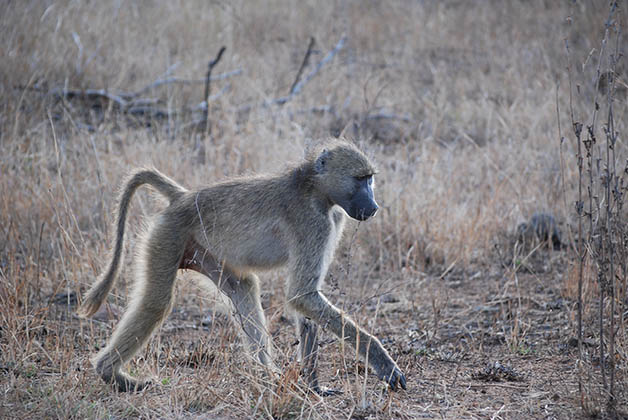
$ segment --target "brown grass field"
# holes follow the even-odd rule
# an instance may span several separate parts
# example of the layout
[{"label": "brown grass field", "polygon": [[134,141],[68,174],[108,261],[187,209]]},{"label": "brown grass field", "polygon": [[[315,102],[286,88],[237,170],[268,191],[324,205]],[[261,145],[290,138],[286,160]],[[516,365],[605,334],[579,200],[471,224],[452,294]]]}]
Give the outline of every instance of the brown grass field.
[{"label": "brown grass field", "polygon": [[[628,101],[626,95],[627,4],[621,1],[609,20],[609,1],[356,1],[141,1],[5,0],[0,7],[0,418],[327,419],[451,418],[516,419],[628,418],[628,300],[626,296],[627,212],[620,195],[604,195],[609,105],[618,137],[611,152],[616,179],[628,185]],[[390,392],[340,340],[324,332],[321,338],[320,381],[341,393],[324,398],[308,391],[298,376],[294,324],[283,303],[286,270],[262,274],[262,298],[282,375],[267,383],[243,348],[237,327],[191,273],[180,273],[173,312],[128,368],[133,375],[154,377],[156,384],[138,393],[118,393],[96,375],[89,360],[105,343],[122,312],[131,287],[137,238],[164,201],[146,187],[133,200],[127,231],[126,264],[105,308],[92,320],[75,315],[82,294],[104,269],[111,244],[115,196],[125,175],[137,166],[153,166],[193,189],[236,175],[277,171],[300,159],[314,139],[341,134],[357,143],[378,162],[377,196],[383,210],[365,223],[349,222],[323,289],[330,299],[381,340],[409,379],[407,391]],[[553,214],[562,234],[563,247],[524,246],[517,241],[517,226],[538,212]],[[592,146],[591,179],[584,155],[582,219],[576,211],[580,181],[573,121],[582,122],[596,141]],[[209,125],[202,124],[206,67],[223,45],[227,49],[213,70],[208,107]],[[581,278],[578,249],[593,249],[609,237],[606,220],[614,220],[614,252],[587,253]],[[285,104],[276,101],[290,93],[312,36],[315,41],[299,81],[313,75]],[[582,281],[582,340],[578,340],[578,281]],[[613,95],[599,82],[612,69],[616,75]],[[323,60],[343,38],[345,42],[329,60]],[[614,407],[607,404],[613,381]]]}]

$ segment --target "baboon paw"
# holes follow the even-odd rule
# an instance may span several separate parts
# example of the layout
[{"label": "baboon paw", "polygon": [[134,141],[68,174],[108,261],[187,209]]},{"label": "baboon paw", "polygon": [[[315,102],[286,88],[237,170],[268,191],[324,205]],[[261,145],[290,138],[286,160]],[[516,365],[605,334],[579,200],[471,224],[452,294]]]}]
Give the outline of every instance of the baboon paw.
[{"label": "baboon paw", "polygon": [[143,390],[153,385],[153,381],[147,380],[142,381],[128,378],[124,378],[124,379],[116,381],[116,385],[119,392],[138,392]]},{"label": "baboon paw", "polygon": [[405,391],[407,388],[407,383],[405,375],[401,371],[395,364],[392,369],[384,371],[384,373],[379,375],[379,378],[387,382],[391,389],[391,390],[396,391],[398,386],[401,386]]}]

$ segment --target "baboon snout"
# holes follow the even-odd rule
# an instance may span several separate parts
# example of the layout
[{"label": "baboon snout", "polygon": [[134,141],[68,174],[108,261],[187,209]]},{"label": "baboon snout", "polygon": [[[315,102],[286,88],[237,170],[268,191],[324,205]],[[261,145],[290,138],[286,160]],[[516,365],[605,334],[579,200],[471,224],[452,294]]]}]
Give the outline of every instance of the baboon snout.
[{"label": "baboon snout", "polygon": [[367,205],[359,207],[350,216],[360,221],[364,221],[374,216],[378,212],[379,207],[374,200]]},{"label": "baboon snout", "polygon": [[375,216],[375,215],[379,209],[379,207],[377,203],[373,201],[371,208],[367,211],[364,213],[368,216],[366,217],[369,218]]}]

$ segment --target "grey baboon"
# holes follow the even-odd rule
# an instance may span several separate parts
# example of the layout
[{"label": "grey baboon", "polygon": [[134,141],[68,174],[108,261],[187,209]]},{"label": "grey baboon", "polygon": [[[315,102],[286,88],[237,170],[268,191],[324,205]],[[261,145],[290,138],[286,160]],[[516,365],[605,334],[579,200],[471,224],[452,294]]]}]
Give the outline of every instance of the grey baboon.
[{"label": "grey baboon", "polygon": [[129,203],[136,189],[143,184],[149,184],[169,199],[169,206],[160,211],[142,242],[138,275],[130,303],[107,345],[94,359],[95,368],[105,381],[117,385],[119,390],[139,390],[147,384],[122,373],[121,368],[144,344],[170,310],[177,269],[192,269],[209,277],[231,300],[251,351],[263,365],[273,369],[270,341],[260,300],[259,282],[254,272],[288,265],[291,271],[286,291],[288,304],[297,314],[297,329],[299,337],[299,355],[307,381],[315,391],[320,392],[316,373],[317,357],[317,323],[349,341],[369,363],[378,377],[386,381],[394,391],[399,386],[406,389],[406,378],[377,338],[364,331],[340,310],[331,304],[321,292],[321,287],[343,229],[346,215],[363,222],[379,210],[373,194],[374,168],[368,158],[352,144],[342,140],[329,140],[311,151],[303,163],[275,176],[258,176],[226,181],[192,193],[153,169],[134,172],[127,182],[120,198],[115,245],[108,270],[89,291],[80,311],[85,317],[94,314],[104,301],[113,284],[121,265],[124,230]]}]

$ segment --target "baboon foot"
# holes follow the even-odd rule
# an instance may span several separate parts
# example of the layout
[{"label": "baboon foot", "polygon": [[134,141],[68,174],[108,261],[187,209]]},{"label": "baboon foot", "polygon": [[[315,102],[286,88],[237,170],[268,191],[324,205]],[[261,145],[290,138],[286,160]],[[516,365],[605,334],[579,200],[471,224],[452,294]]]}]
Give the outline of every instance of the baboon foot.
[{"label": "baboon foot", "polygon": [[405,376],[394,362],[391,360],[386,368],[381,368],[377,369],[377,376],[382,380],[388,383],[392,391],[396,391],[398,389],[398,385],[405,390],[407,387],[407,381]]},{"label": "baboon foot", "polygon": [[117,372],[114,374],[108,373],[104,373],[101,375],[103,380],[107,383],[114,385],[118,390],[120,392],[137,392],[142,390],[151,385],[152,385],[152,381],[148,380],[139,380],[131,377],[127,374],[121,372]]},{"label": "baboon foot", "polygon": [[307,379],[308,387],[317,394],[322,397],[332,396],[335,395],[342,394],[342,391],[322,386],[319,385],[318,378],[315,370],[308,373],[307,369],[301,371],[301,375],[306,381]]},{"label": "baboon foot", "polygon": [[154,383],[150,380],[137,380],[121,374],[122,378],[116,378],[115,384],[119,392],[138,392],[152,385]]}]

